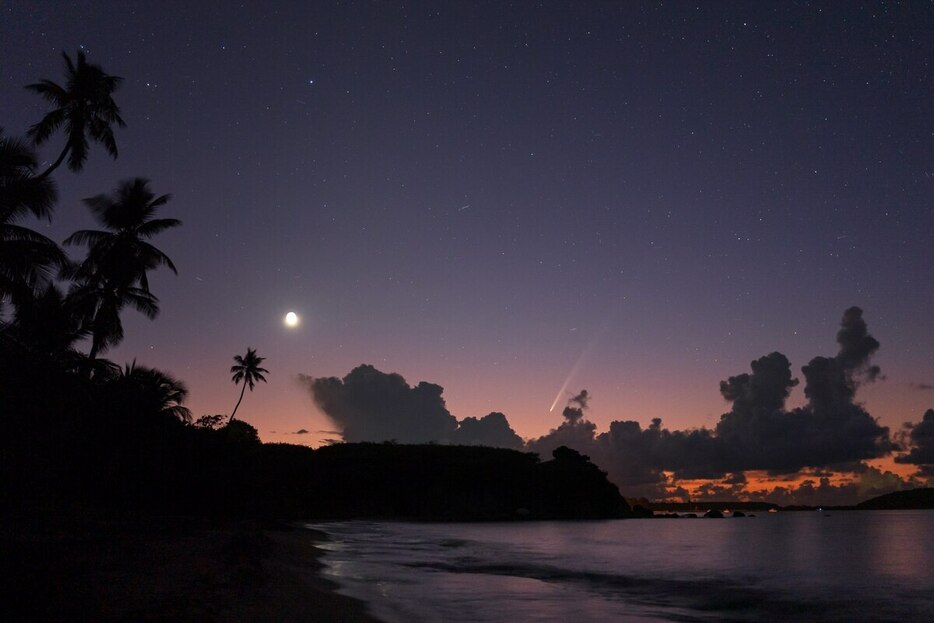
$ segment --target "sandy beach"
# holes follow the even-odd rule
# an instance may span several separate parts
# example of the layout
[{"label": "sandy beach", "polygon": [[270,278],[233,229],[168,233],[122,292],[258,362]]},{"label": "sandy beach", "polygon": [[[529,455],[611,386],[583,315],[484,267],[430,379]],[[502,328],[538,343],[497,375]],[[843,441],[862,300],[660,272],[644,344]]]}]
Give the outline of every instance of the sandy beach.
[{"label": "sandy beach", "polygon": [[336,585],[322,576],[321,551],[314,546],[327,535],[291,526],[262,526],[251,524],[219,526],[189,519],[101,520],[84,519],[66,522],[4,521],[2,528],[2,563],[5,619],[9,621],[192,622],[376,622],[361,602],[335,593]]}]

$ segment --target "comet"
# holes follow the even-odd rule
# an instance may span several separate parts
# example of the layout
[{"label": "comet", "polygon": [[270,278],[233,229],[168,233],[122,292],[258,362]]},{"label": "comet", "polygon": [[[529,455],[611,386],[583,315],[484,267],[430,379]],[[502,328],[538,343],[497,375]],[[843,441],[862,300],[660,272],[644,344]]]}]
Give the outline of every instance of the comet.
[{"label": "comet", "polygon": [[582,352],[572,367],[570,371],[550,407],[549,412],[553,412],[558,403],[565,394],[570,383],[574,379],[583,363],[592,350],[596,342],[596,338],[595,337]]},{"label": "comet", "polygon": [[[583,364],[589,356],[597,343],[606,332],[609,326],[609,322],[606,322],[597,332],[582,352],[572,367],[554,400],[548,412],[553,412],[558,403],[565,394],[570,383],[575,377]],[[570,329],[576,331],[577,327]]]}]

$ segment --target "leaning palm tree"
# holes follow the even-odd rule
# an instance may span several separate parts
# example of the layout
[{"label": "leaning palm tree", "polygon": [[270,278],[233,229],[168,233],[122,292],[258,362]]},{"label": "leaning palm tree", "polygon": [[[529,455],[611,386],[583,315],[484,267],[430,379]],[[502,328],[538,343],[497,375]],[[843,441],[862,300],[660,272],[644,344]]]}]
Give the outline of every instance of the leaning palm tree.
[{"label": "leaning palm tree", "polygon": [[55,186],[51,179],[40,179],[35,174],[37,163],[35,154],[31,148],[21,141],[5,136],[0,127],[0,302],[7,297],[20,300],[40,292],[58,270],[66,264],[66,257],[59,247],[51,240],[39,233],[16,223],[21,219],[30,215],[36,218],[51,219],[51,213],[57,197]]},{"label": "leaning palm tree", "polygon": [[76,63],[63,51],[66,68],[64,87],[48,79],[25,86],[47,100],[54,108],[28,130],[28,135],[37,146],[45,142],[58,129],[63,128],[66,134],[65,145],[58,157],[40,177],[46,178],[68,157],[68,168],[76,172],[81,170],[86,162],[89,149],[89,139],[101,144],[113,158],[117,157],[117,149],[112,126],[126,127],[118,108],[111,95],[120,85],[122,78],[106,74],[99,65],[87,63],[85,53],[78,51]]},{"label": "leaning palm tree", "polygon": [[234,356],[235,365],[231,367],[230,372],[233,373],[232,380],[236,385],[243,381],[243,385],[240,396],[234,409],[228,421],[228,425],[234,418],[234,416],[242,401],[247,385],[252,392],[256,381],[260,381],[267,382],[263,374],[269,371],[259,366],[265,358],[259,357],[254,349],[248,347],[246,354],[243,356],[238,355]]},{"label": "leaning palm tree", "polygon": [[119,343],[123,337],[120,313],[128,304],[152,319],[158,314],[158,299],[150,292],[147,272],[163,265],[177,274],[176,266],[167,255],[147,241],[154,236],[181,223],[178,219],[160,219],[152,218],[156,211],[170,199],[169,195],[155,196],[149,188],[149,181],[140,177],[120,183],[113,196],[99,195],[83,200],[105,230],[79,230],[64,240],[65,245],[86,245],[89,249],[86,259],[67,273],[77,284],[71,293],[82,303],[87,325],[92,333],[92,346],[88,357],[92,359],[100,352]]}]

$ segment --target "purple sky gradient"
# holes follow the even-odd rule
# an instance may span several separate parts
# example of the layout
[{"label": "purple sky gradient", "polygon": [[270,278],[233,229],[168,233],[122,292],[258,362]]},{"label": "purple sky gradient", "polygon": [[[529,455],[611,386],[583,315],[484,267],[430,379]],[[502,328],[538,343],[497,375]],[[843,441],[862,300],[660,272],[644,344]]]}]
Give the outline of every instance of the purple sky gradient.
[{"label": "purple sky gradient", "polygon": [[[19,136],[45,113],[45,103],[21,87],[42,78],[62,80],[61,51],[78,51],[126,81],[116,95],[129,128],[117,133],[118,161],[94,148],[84,173],[56,172],[61,199],[47,234],[58,240],[93,223],[79,199],[112,190],[121,178],[148,176],[154,192],[174,195],[162,214],[185,222],[156,241],[180,268],[178,278],[164,271],[150,278],[163,310],[156,322],[126,313],[127,341],[108,356],[166,369],[188,382],[193,413],[230,413],[239,392],[228,379],[232,356],[254,346],[266,360],[269,382],[247,396],[237,416],[256,426],[264,439],[315,442],[331,429],[295,376],[343,376],[360,363],[443,385],[449,409],[458,419],[502,410],[522,437],[540,436],[562,420],[548,408],[580,358],[567,395],[586,387],[593,396],[589,417],[602,428],[612,419],[662,420],[672,428],[713,426],[727,407],[718,391],[718,381],[747,370],[751,360],[776,350],[788,355],[796,374],[813,355],[833,355],[840,316],[852,304],[863,308],[886,379],[860,391],[869,412],[894,429],[933,406],[934,328],[934,10],[929,3],[633,3],[584,2],[380,3],[249,3],[235,10],[227,3],[7,2],[0,17],[0,126]],[[291,309],[303,318],[299,329],[285,329],[282,317]],[[39,152],[52,161],[61,144],[58,136]]]}]

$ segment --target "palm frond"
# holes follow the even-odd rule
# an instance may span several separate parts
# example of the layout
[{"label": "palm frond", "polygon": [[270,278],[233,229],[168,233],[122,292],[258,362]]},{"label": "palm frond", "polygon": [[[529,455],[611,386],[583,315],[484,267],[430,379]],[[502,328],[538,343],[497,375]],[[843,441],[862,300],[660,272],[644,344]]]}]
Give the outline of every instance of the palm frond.
[{"label": "palm frond", "polygon": [[63,241],[63,245],[70,246],[76,245],[95,246],[104,244],[110,241],[110,234],[106,232],[95,230],[79,230],[74,232]]},{"label": "palm frond", "polygon": [[[73,77],[76,72],[75,64],[64,50],[62,53],[66,66],[66,73],[69,77]],[[85,65],[86,59],[85,53],[79,50],[77,54],[78,66],[80,67]]]},{"label": "palm frond", "polygon": [[153,219],[144,223],[137,228],[137,233],[143,237],[149,238],[164,231],[181,225],[182,223],[179,219],[169,218],[163,219]]},{"label": "palm frond", "polygon": [[62,107],[67,104],[69,98],[66,90],[56,83],[50,80],[44,79],[36,83],[26,85],[25,88],[38,94],[52,104]]},{"label": "palm frond", "polygon": [[41,96],[53,106],[52,110],[28,130],[28,136],[38,145],[43,143],[56,131],[64,126],[66,145],[61,157],[53,163],[43,175],[45,177],[61,163],[66,154],[68,167],[74,171],[80,171],[86,161],[89,148],[88,138],[102,145],[116,159],[117,148],[111,126],[126,127],[119,113],[119,108],[111,97],[122,81],[121,77],[107,75],[99,65],[88,63],[85,54],[79,50],[75,63],[67,53],[63,52],[66,79],[64,87],[49,80],[43,80],[25,87]]},{"label": "palm frond", "polygon": [[163,265],[167,267],[177,275],[178,273],[177,269],[172,261],[164,252],[145,242],[140,242],[138,246],[147,268],[153,268],[159,265]]},{"label": "palm frond", "polygon": [[125,295],[125,301],[129,305],[145,315],[150,319],[156,318],[159,312],[158,299],[149,292],[140,288],[128,288]]}]

